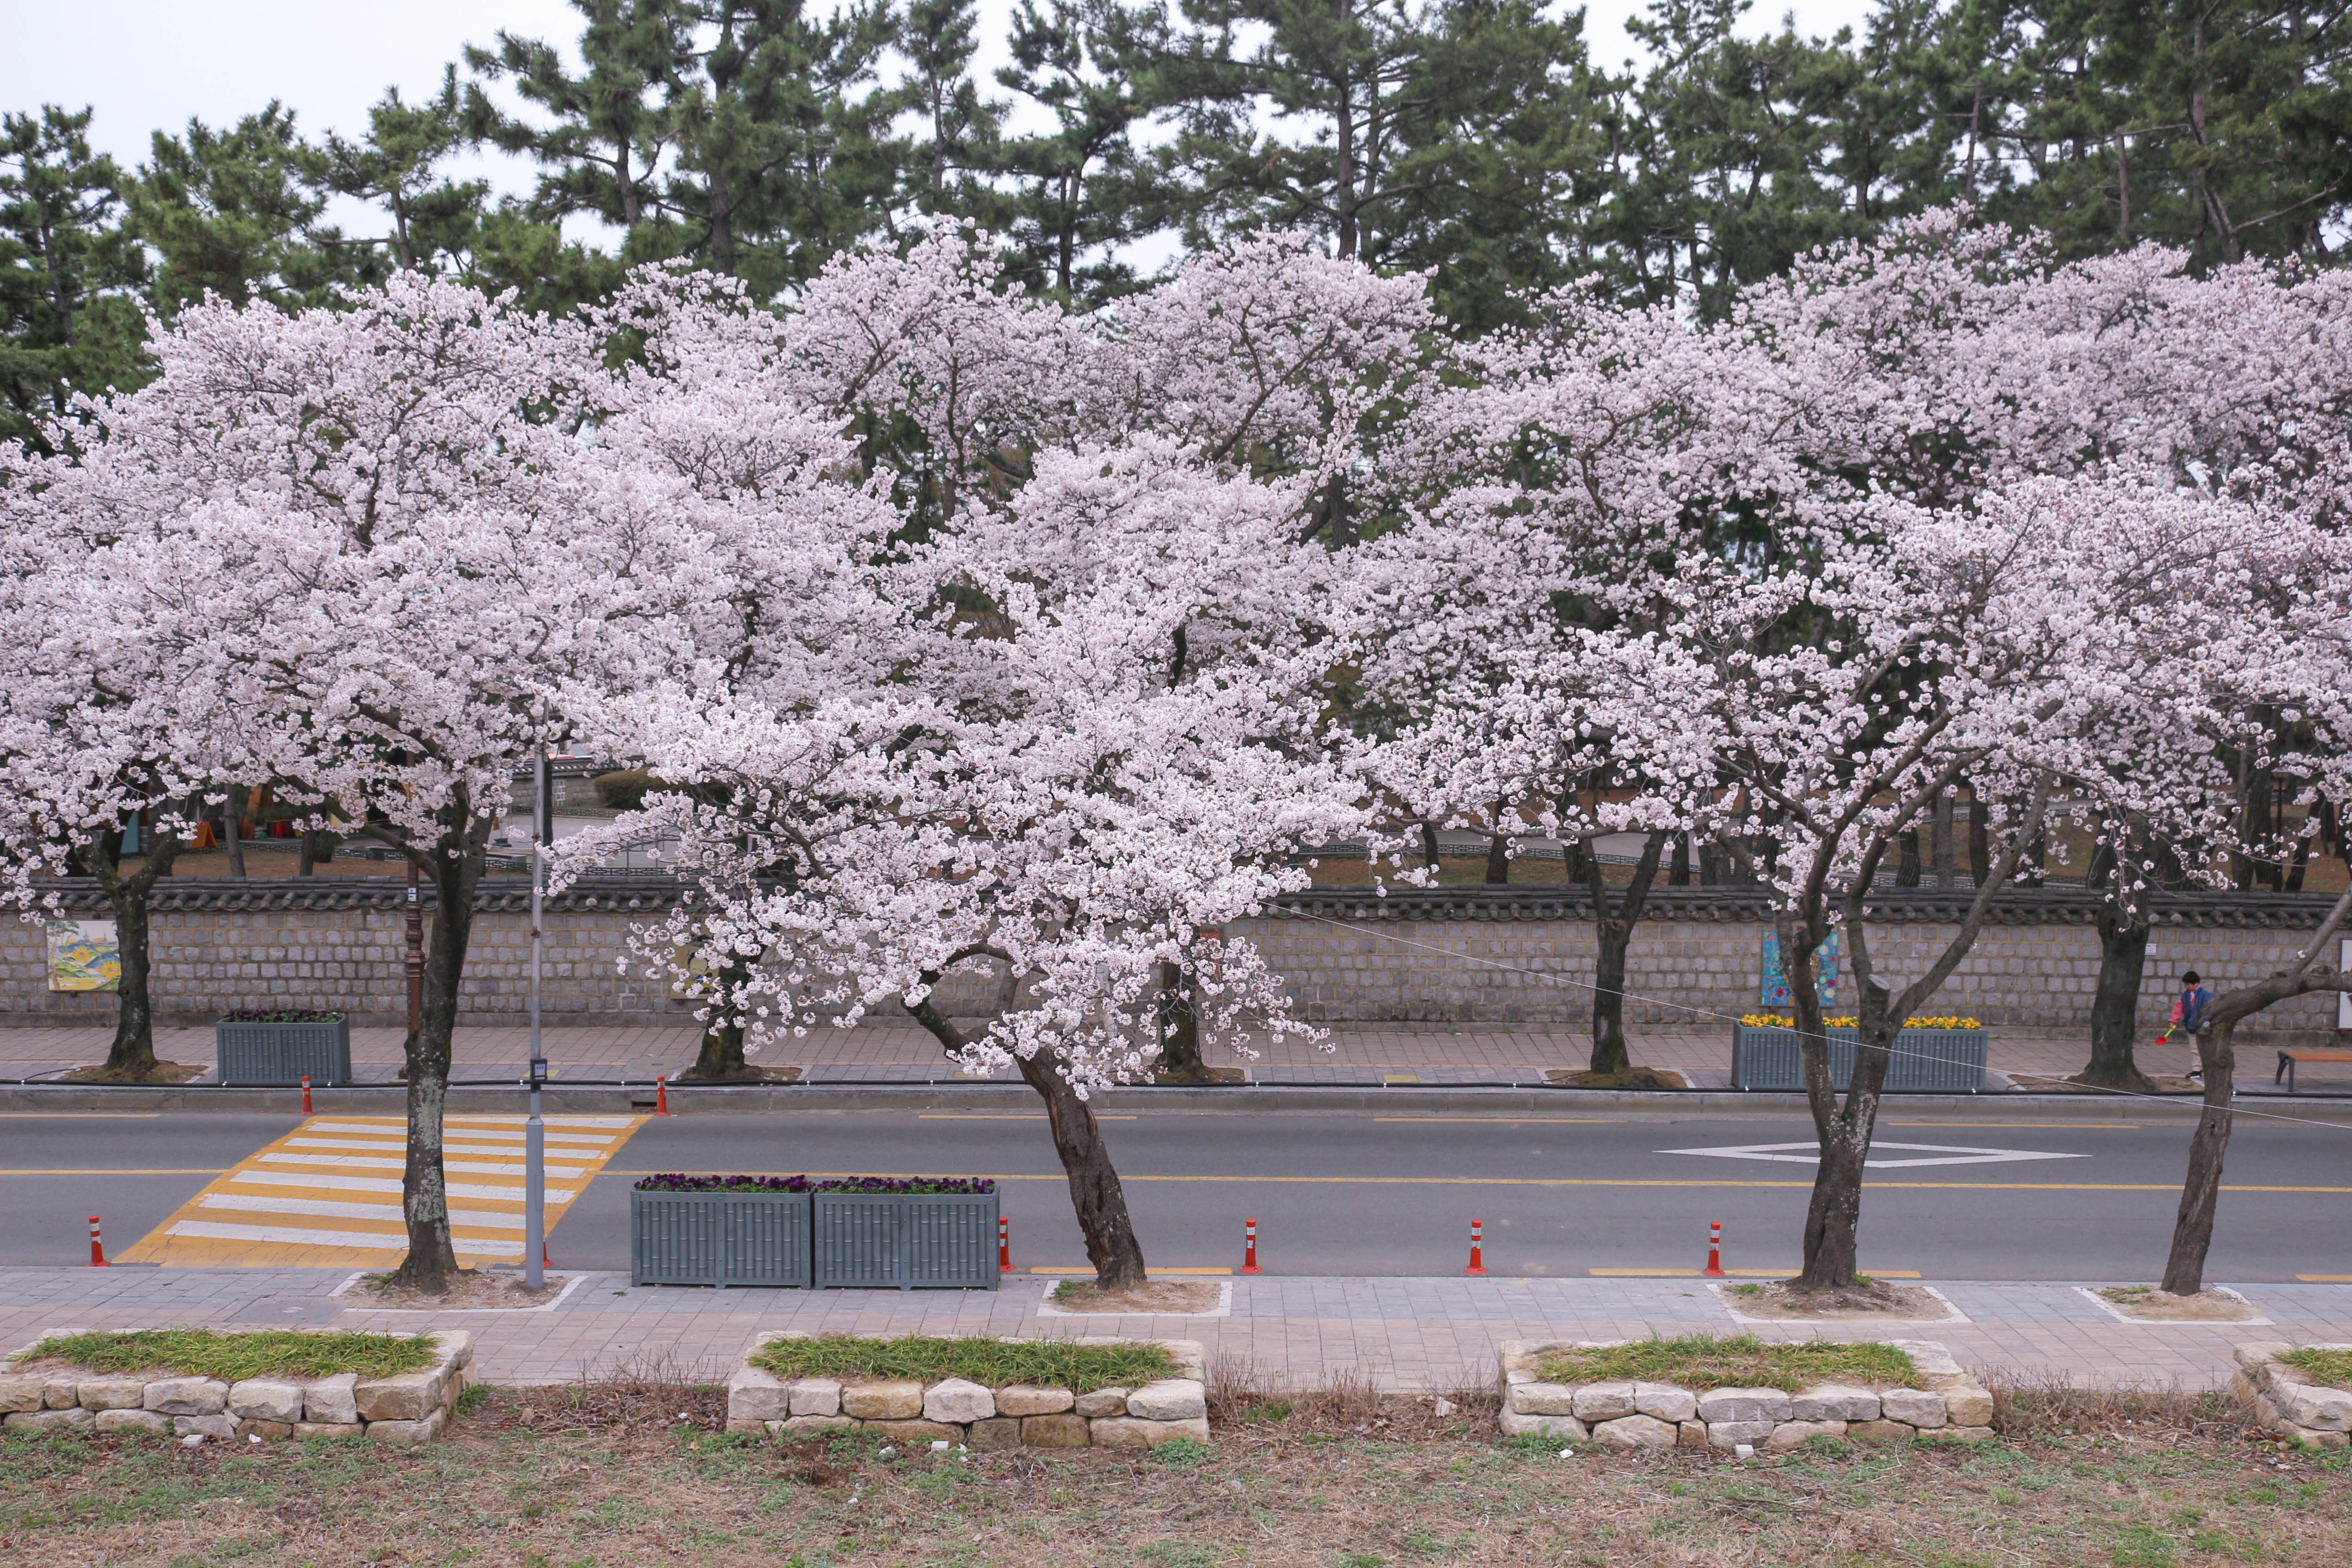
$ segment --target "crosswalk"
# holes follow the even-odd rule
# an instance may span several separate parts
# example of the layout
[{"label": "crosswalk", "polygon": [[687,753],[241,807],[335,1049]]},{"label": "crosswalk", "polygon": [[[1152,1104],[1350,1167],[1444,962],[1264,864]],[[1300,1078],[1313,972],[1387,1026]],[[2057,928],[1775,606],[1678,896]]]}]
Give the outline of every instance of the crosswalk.
[{"label": "crosswalk", "polygon": [[[399,1117],[332,1116],[310,1119],[215,1180],[154,1230],[121,1254],[117,1261],[184,1267],[390,1267],[407,1250],[401,1200],[407,1124]],[[445,1118],[443,1163],[451,1212],[453,1246],[462,1265],[515,1264],[523,1260],[525,1118],[518,1115],[455,1115]],[[545,1224],[550,1233],[586,1185],[646,1119],[643,1117],[545,1117]]]}]

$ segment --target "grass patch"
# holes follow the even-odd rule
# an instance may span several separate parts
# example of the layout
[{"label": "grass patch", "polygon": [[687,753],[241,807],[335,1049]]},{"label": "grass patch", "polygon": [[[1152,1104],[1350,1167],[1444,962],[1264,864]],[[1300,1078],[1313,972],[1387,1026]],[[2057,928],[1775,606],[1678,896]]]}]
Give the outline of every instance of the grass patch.
[{"label": "grass patch", "polygon": [[2330,1387],[2352,1389],[2352,1351],[2321,1349],[2311,1347],[2300,1347],[2279,1356],[2281,1363],[2303,1372],[2319,1384]]},{"label": "grass patch", "polygon": [[1172,1375],[1177,1367],[1164,1346],[1141,1343],[1089,1345],[1051,1341],[1007,1343],[993,1339],[910,1336],[890,1339],[833,1336],[814,1339],[773,1341],[751,1357],[752,1363],[783,1379],[819,1377],[850,1380],[910,1379],[929,1383],[955,1376],[991,1387],[1020,1383],[1086,1392],[1106,1387],[1136,1385]]},{"label": "grass patch", "polygon": [[1916,1386],[1919,1373],[1907,1353],[1883,1344],[1827,1342],[1770,1343],[1751,1336],[1725,1337],[1696,1335],[1644,1341],[1615,1347],[1547,1352],[1538,1367],[1546,1381],[1576,1383],[1630,1380],[1670,1383],[1700,1392],[1727,1387],[1770,1387],[1790,1392],[1824,1381],[1845,1381],[1885,1386]]},{"label": "grass patch", "polygon": [[305,1332],[281,1329],[225,1334],[207,1329],[168,1329],[122,1331],[97,1331],[47,1338],[24,1355],[27,1361],[53,1358],[100,1372],[124,1373],[153,1370],[178,1375],[212,1377],[227,1382],[270,1375],[309,1380],[354,1372],[364,1377],[381,1377],[423,1370],[435,1361],[436,1348],[426,1339],[351,1332]]}]

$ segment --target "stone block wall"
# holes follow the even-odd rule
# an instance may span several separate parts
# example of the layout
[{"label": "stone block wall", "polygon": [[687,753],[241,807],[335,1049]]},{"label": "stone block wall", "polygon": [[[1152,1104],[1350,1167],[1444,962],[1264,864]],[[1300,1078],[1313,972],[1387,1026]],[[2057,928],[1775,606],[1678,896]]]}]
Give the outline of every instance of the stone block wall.
[{"label": "stone block wall", "polygon": [[[1317,894],[1285,900],[1268,918],[1235,922],[1232,933],[1251,939],[1287,984],[1302,1016],[1317,1022],[1422,1021],[1586,1027],[1598,955],[1593,926],[1580,900],[1529,893],[1381,900]],[[1930,1005],[1932,1013],[1972,1016],[1991,1026],[2087,1027],[2101,952],[2087,899],[2047,895],[2003,908]],[[1710,891],[1664,900],[1636,929],[1628,957],[1627,1022],[1713,1029],[1759,1006],[1760,951],[1770,916],[1760,904]],[[2166,907],[2150,935],[2140,998],[2140,1026],[2151,1035],[2165,1026],[2182,971],[2194,969],[2215,992],[2278,971],[2307,942],[2328,900],[2221,895]],[[1958,931],[1958,912],[1925,899],[1870,931],[1871,953],[1878,973],[1898,980],[1920,974]],[[2270,1008],[2258,1028],[2331,1034],[2337,1008],[2334,995],[2313,994]],[[1840,992],[1840,1007],[1851,1005],[1851,985]]]},{"label": "stone block wall", "polygon": [[1171,1352],[1177,1375],[1133,1388],[1115,1387],[1085,1391],[1026,1384],[987,1386],[965,1379],[845,1381],[827,1377],[785,1380],[751,1363],[749,1356],[771,1342],[811,1336],[789,1331],[761,1333],[728,1384],[727,1431],[789,1437],[829,1430],[860,1430],[900,1441],[961,1446],[982,1452],[1019,1447],[1152,1447],[1179,1437],[1207,1443],[1204,1348],[1196,1341],[1158,1341]]},{"label": "stone block wall", "polygon": [[[2262,1429],[2317,1447],[2340,1450],[2352,1447],[2352,1389],[2323,1385],[2306,1373],[2280,1360],[2294,1348],[2283,1342],[2241,1342],[2232,1348],[2238,1369],[2230,1386],[2233,1399],[2251,1411]],[[2322,1342],[2305,1348],[2352,1352],[2352,1345]]]},{"label": "stone block wall", "polygon": [[[1589,1021],[1596,941],[1580,896],[1511,888],[1376,900],[1331,891],[1285,900],[1264,918],[1234,923],[1286,980],[1301,1017],[1318,1022],[1426,1022],[1583,1028]],[[166,1022],[204,1023],[234,1007],[333,1008],[365,1025],[396,1025],[405,1018],[404,919],[399,883],[354,888],[352,879],[186,880],[167,883],[152,911],[154,1003]],[[1729,889],[1662,896],[1636,931],[1630,953],[1628,1021],[1712,1030],[1757,1007],[1760,947],[1770,917],[1760,902]],[[2085,899],[2048,894],[2006,900],[1931,1006],[2000,1026],[2086,1027],[2100,951]],[[621,967],[631,929],[657,916],[673,894],[651,881],[578,889],[549,905],[544,1011],[551,1022],[688,1022],[691,1007],[635,964]],[[2150,1035],[2163,1026],[2181,970],[2194,967],[2216,991],[2277,970],[2307,942],[2327,900],[2324,896],[2217,895],[2175,900],[2160,910],[2147,957],[2139,1022]],[[530,943],[527,888],[487,882],[477,910],[459,1009],[469,1022],[520,1022],[528,1010]],[[0,919],[0,1025],[111,1020],[113,996],[47,991],[41,925]],[[1872,930],[1872,952],[1883,973],[1916,974],[1957,928],[1950,902],[1921,896]],[[998,967],[989,963],[947,976],[940,989],[948,1013],[965,1019],[994,1015],[1005,995]],[[2336,1025],[2334,996],[2316,994],[2277,1005],[2258,1020],[2261,1030],[2329,1035]],[[67,902],[76,918],[105,918],[94,890],[78,888]]]},{"label": "stone block wall", "polygon": [[405,1444],[438,1438],[462,1392],[475,1383],[472,1334],[462,1330],[433,1332],[434,1362],[419,1372],[365,1379],[350,1373],[308,1381],[265,1377],[231,1382],[199,1376],[109,1373],[32,1357],[39,1338],[0,1364],[0,1407],[8,1429],[142,1434],[192,1442],[363,1436],[381,1442]]},{"label": "stone block wall", "polygon": [[1602,1447],[1778,1451],[1797,1447],[1815,1436],[1898,1437],[1932,1434],[1980,1441],[1994,1436],[1991,1394],[1961,1370],[1944,1344],[1934,1341],[1895,1340],[1884,1342],[1908,1353],[1925,1387],[1884,1387],[1825,1384],[1788,1392],[1773,1387],[1696,1390],[1675,1384],[1626,1381],[1555,1382],[1543,1378],[1543,1359],[1551,1352],[1610,1347],[1628,1342],[1505,1342],[1498,1348],[1504,1435],[1595,1441]]}]

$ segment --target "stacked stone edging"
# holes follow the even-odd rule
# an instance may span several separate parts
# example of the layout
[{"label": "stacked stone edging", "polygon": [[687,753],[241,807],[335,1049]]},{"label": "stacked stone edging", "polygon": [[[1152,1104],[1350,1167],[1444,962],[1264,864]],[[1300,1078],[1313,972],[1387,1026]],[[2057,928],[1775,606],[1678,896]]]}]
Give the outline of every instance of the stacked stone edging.
[{"label": "stacked stone edging", "polygon": [[786,1436],[831,1430],[859,1430],[907,1441],[944,1441],[983,1452],[1018,1447],[1068,1448],[1093,1447],[1147,1448],[1181,1436],[1207,1443],[1204,1346],[1189,1339],[1140,1342],[1096,1337],[1075,1343],[1158,1343],[1169,1350],[1178,1374],[1135,1388],[1109,1387],[1081,1394],[1067,1388],[1017,1384],[991,1387],[957,1377],[924,1384],[914,1380],[782,1379],[750,1363],[750,1357],[770,1342],[812,1338],[803,1331],[761,1333],[727,1386],[727,1431]]},{"label": "stacked stone edging", "polygon": [[1561,1351],[1613,1348],[1635,1342],[1619,1341],[1509,1341],[1499,1345],[1503,1433],[1594,1441],[1605,1447],[1787,1449],[1815,1436],[1900,1437],[1931,1434],[1977,1440],[1993,1436],[1991,1394],[1961,1369],[1943,1342],[1914,1340],[1876,1341],[1906,1352],[1930,1386],[1925,1390],[1823,1383],[1790,1394],[1776,1388],[1727,1388],[1701,1393],[1675,1384],[1610,1380],[1572,1384],[1540,1382],[1539,1364],[1545,1354]]},{"label": "stacked stone edging", "polygon": [[[2279,1360],[2294,1347],[2284,1342],[2257,1342],[2238,1343],[2232,1350],[2240,1370],[2231,1380],[2231,1393],[2242,1404],[2251,1407],[2263,1429],[2320,1447],[2341,1450],[2352,1447],[2352,1390],[2318,1384],[2309,1374]],[[2319,1350],[2352,1352],[2352,1344],[2333,1343],[2302,1347]]]},{"label": "stacked stone edging", "polygon": [[309,1381],[266,1377],[230,1383],[210,1377],[112,1373],[69,1366],[26,1369],[21,1366],[47,1333],[0,1363],[0,1406],[11,1429],[131,1432],[217,1439],[366,1436],[376,1441],[404,1444],[438,1438],[463,1390],[476,1384],[471,1332],[451,1330],[423,1334],[436,1345],[435,1361],[417,1372],[368,1379],[351,1373]]}]

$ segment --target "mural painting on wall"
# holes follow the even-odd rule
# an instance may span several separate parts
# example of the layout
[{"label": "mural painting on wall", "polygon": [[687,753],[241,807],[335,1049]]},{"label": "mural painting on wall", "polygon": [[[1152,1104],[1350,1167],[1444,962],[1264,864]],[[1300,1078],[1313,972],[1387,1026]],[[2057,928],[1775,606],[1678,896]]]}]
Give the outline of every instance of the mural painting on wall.
[{"label": "mural painting on wall", "polygon": [[65,992],[113,992],[120,989],[121,959],[116,922],[52,920],[47,925],[48,990]]},{"label": "mural painting on wall", "polygon": [[[1765,933],[1761,942],[1761,979],[1759,1001],[1767,1008],[1787,1007],[1791,1004],[1791,994],[1781,968],[1779,935],[1777,931]],[[1833,930],[1816,953],[1816,988],[1820,1004],[1824,1007],[1833,1005],[1836,999],[1842,932]]]}]

